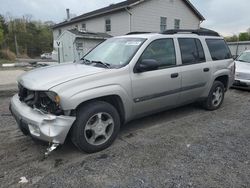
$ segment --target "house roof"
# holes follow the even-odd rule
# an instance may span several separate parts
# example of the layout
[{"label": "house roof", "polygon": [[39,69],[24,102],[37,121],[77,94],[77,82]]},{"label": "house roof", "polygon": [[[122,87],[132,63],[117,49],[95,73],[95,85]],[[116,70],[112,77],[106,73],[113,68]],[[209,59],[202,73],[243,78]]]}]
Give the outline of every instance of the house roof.
[{"label": "house roof", "polygon": [[79,29],[70,29],[72,30],[67,30],[70,32],[74,34],[74,36],[75,34],[77,38],[81,38],[94,39],[107,39],[112,37],[112,36],[106,33],[102,33],[98,32],[97,33],[86,31],[82,31],[84,32],[77,30]]},{"label": "house roof", "polygon": [[[112,4],[109,6],[99,9],[89,12],[73,18],[71,20],[62,22],[51,27],[54,29],[71,24],[76,23],[80,21],[98,16],[109,13],[121,10],[125,8],[128,8],[142,2],[147,1],[145,0],[127,0],[119,3],[113,4]],[[183,1],[194,13],[199,19],[203,21],[205,19],[202,15],[192,4],[189,0],[183,0]]]}]

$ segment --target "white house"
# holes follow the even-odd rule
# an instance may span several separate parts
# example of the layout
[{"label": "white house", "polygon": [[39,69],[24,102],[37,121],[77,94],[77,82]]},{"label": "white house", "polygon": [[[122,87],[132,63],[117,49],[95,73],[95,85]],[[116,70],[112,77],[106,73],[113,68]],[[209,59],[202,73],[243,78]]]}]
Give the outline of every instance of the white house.
[{"label": "white house", "polygon": [[[123,35],[130,32],[140,31],[153,32],[158,32],[163,31],[167,29],[197,29],[200,27],[200,23],[204,20],[204,18],[195,7],[191,4],[189,0],[128,0],[115,4],[87,13],[81,15],[67,20],[53,26],[53,35],[55,40],[66,30],[76,28],[80,30],[86,30],[92,32],[97,32],[108,33],[109,35],[116,36]],[[69,11],[67,8],[67,12],[69,16]]]}]

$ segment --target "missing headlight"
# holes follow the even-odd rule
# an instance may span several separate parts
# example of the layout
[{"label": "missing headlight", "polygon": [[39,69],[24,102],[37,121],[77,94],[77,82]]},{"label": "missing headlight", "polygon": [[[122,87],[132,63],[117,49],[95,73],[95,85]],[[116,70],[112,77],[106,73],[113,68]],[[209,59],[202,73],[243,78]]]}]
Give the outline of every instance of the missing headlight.
[{"label": "missing headlight", "polygon": [[63,111],[60,106],[60,99],[58,95],[56,93],[52,92],[39,92],[39,96],[35,106],[39,109],[44,112],[49,113],[56,115],[63,115]]},{"label": "missing headlight", "polygon": [[60,98],[55,92],[49,91],[47,92],[45,92],[50,99],[54,102],[59,105],[60,103]]}]

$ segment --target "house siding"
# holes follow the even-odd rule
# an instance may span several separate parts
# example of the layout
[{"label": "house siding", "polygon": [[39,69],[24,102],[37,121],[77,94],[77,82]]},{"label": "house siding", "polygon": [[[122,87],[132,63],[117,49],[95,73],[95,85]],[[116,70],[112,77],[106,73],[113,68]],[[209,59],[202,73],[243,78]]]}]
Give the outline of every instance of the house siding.
[{"label": "house siding", "polygon": [[129,32],[129,26],[128,28],[129,22],[129,16],[127,12],[123,11],[122,12],[104,15],[105,16],[95,18],[88,20],[85,21],[87,30],[91,32],[106,32],[105,29],[105,21],[108,17],[111,21],[111,31],[107,33],[113,36],[117,36]]},{"label": "house siding", "polygon": [[76,25],[78,25],[79,30],[82,26],[82,22],[86,24],[86,30],[90,32],[100,32],[105,33],[105,20],[106,18],[110,18],[111,20],[111,31],[107,33],[113,36],[117,36],[122,35],[126,33],[130,32],[129,23],[129,15],[125,10],[120,12],[115,13],[107,14],[103,16],[81,21],[68,26],[64,26],[53,30],[53,35],[54,39],[58,38],[59,36],[59,29],[61,29],[63,33],[63,31],[75,28]]},{"label": "house siding", "polygon": [[180,19],[180,29],[198,29],[200,25],[200,20],[194,12],[181,0],[145,0],[145,1],[136,5],[129,9],[132,14],[130,22],[130,16],[128,12],[124,9],[119,11],[88,19],[80,21],[77,23],[73,23],[70,25],[60,27],[53,30],[53,36],[55,40],[59,37],[59,30],[60,28],[62,33],[66,30],[73,29],[77,24],[79,29],[82,27],[82,23],[86,23],[86,30],[90,32],[105,32],[105,19],[110,17],[111,21],[111,31],[107,33],[113,36],[123,35],[129,32],[134,31],[160,32],[160,17],[167,17],[167,29],[174,29],[174,24],[175,19]]},{"label": "house siding", "polygon": [[200,19],[196,16],[192,10],[187,7],[185,3],[181,0],[149,0],[151,1],[146,1],[137,6],[133,7],[130,11],[132,12],[132,30],[135,31],[142,31],[159,32],[160,30],[160,17],[167,17],[167,29],[174,29],[174,20],[177,19],[181,20],[180,25],[180,29],[198,29],[200,24]]}]

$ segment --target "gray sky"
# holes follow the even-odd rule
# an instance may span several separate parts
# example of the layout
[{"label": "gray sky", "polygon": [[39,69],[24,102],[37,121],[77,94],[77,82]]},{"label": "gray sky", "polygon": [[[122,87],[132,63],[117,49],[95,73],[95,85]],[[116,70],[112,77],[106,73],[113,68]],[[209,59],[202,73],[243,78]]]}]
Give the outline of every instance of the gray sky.
[{"label": "gray sky", "polygon": [[[123,0],[55,0],[0,0],[0,14],[5,14],[10,13],[14,17],[19,17],[26,14],[30,14],[33,15],[33,19],[45,21],[52,20],[50,21],[59,22],[66,18],[65,8],[70,8],[71,13],[78,15],[99,8],[106,6],[112,3],[117,3]],[[217,31],[224,35],[231,35],[236,34],[240,32],[246,31],[250,26],[250,13],[249,9],[250,5],[250,0],[236,0],[238,1],[230,0],[190,0],[206,19],[206,20],[201,26],[216,30]]]}]

